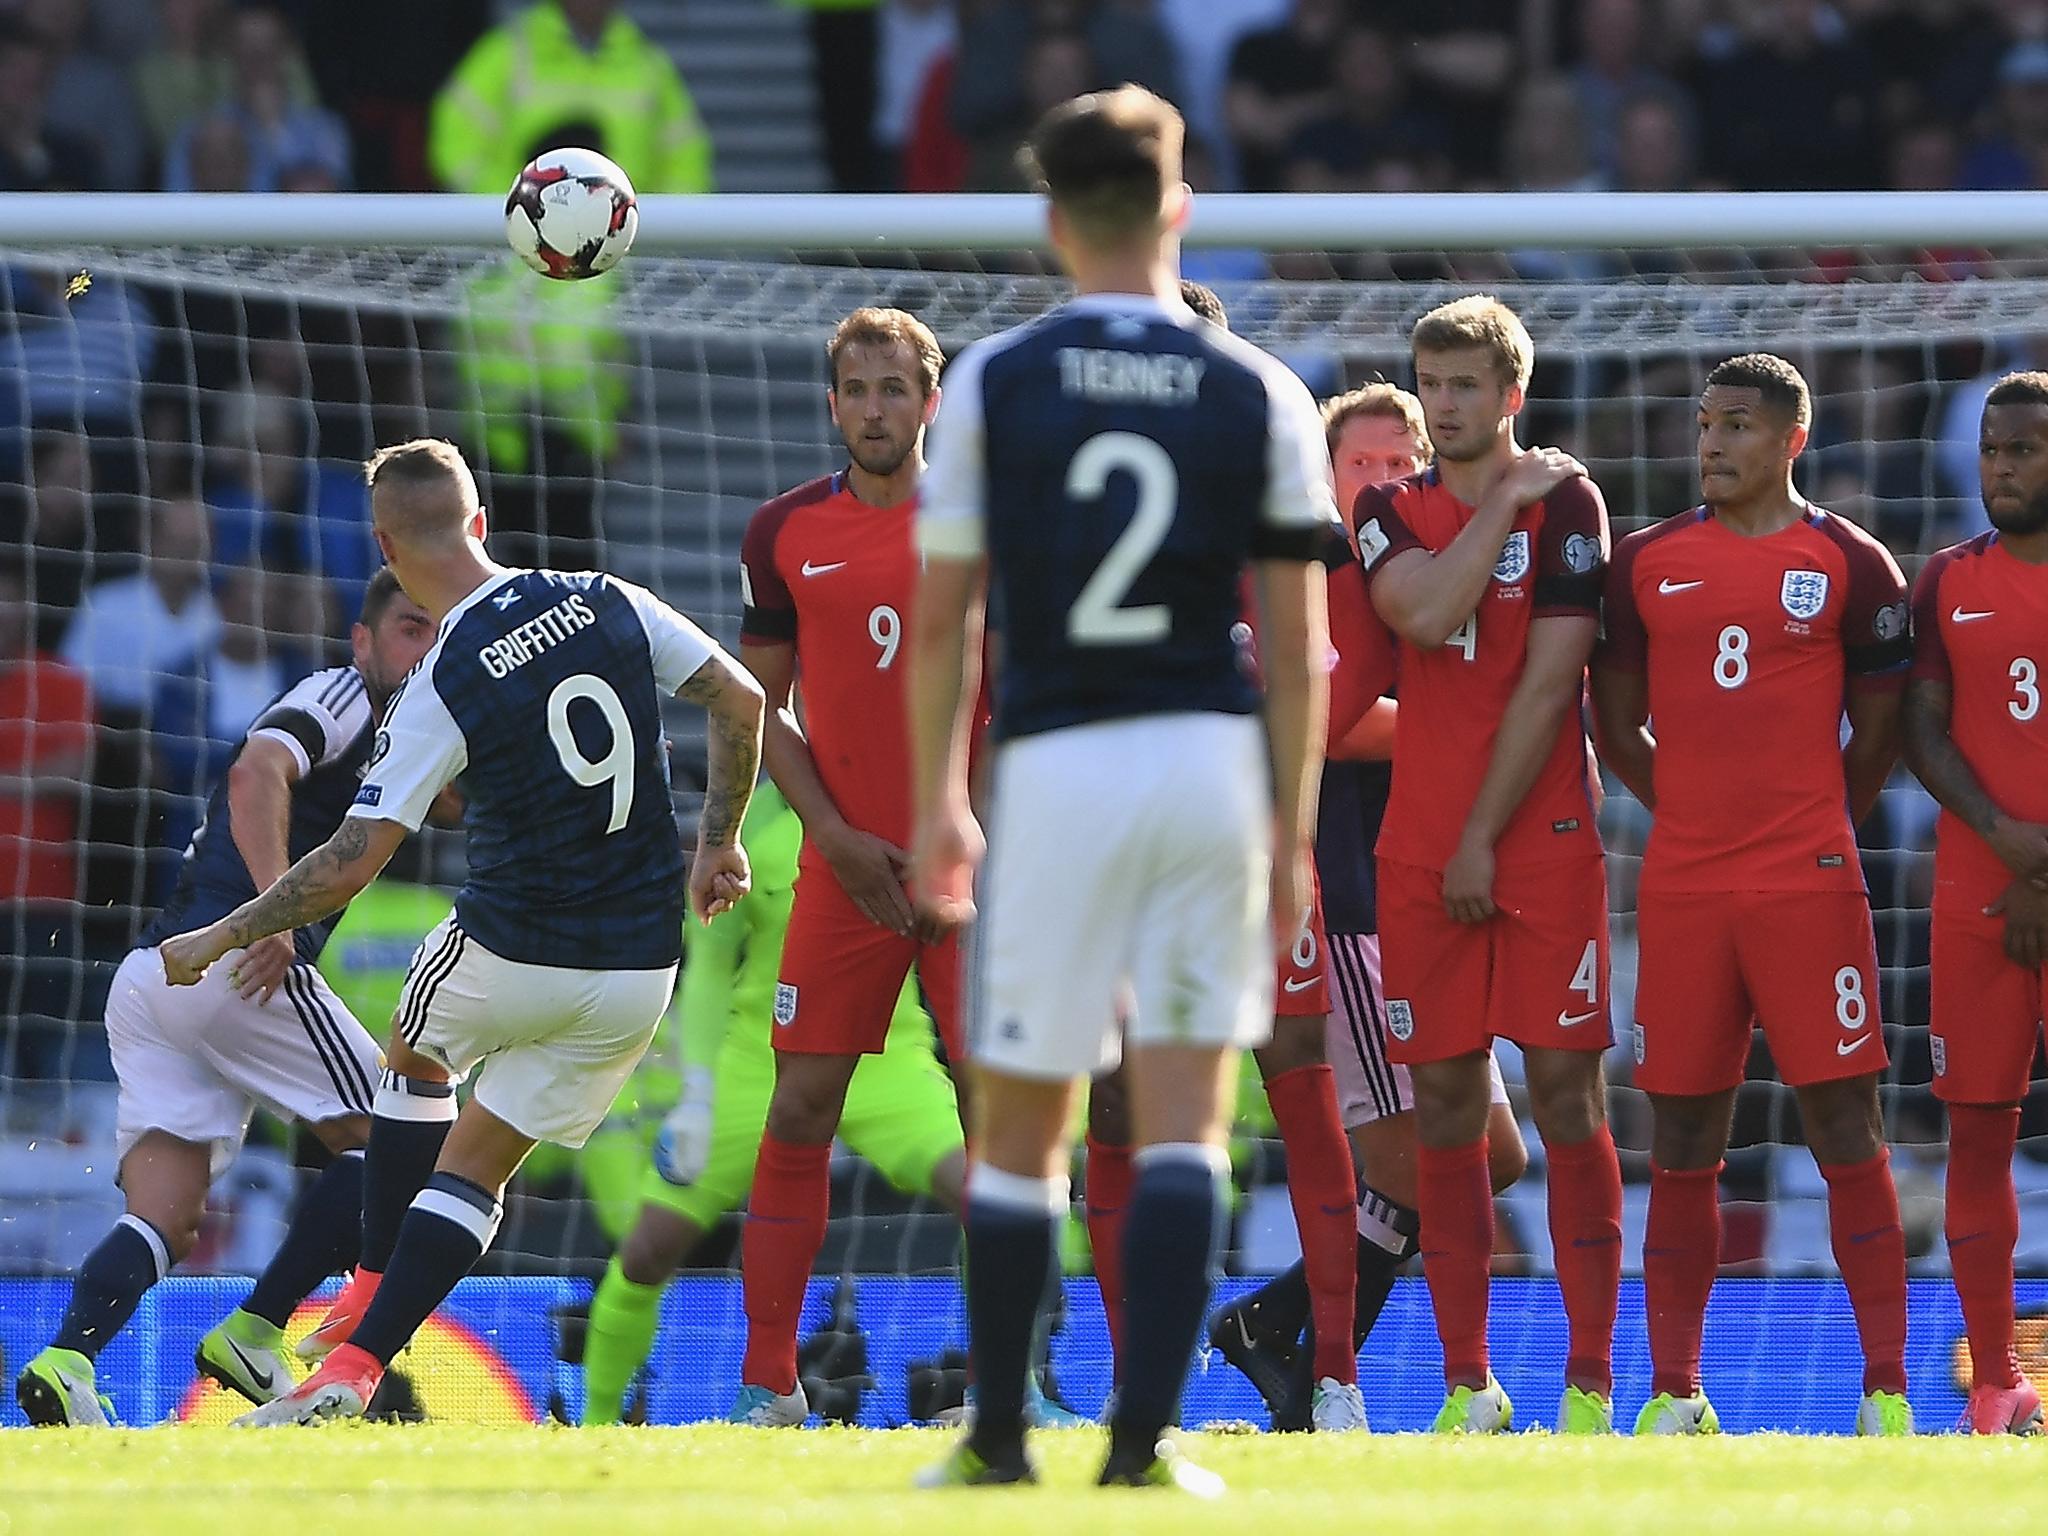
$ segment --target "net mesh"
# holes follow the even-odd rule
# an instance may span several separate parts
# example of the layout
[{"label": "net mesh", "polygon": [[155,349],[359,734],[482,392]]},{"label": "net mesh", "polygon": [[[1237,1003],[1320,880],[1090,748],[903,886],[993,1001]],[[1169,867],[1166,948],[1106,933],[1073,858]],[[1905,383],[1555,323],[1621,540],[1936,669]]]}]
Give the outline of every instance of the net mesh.
[{"label": "net mesh", "polygon": [[[739,533],[756,504],[839,461],[825,406],[824,339],[859,304],[901,305],[930,322],[948,351],[1040,312],[1066,291],[1037,256],[892,251],[635,259],[601,285],[544,286],[494,252],[227,248],[0,252],[0,537],[26,551],[28,622],[39,645],[83,670],[94,697],[90,751],[68,752],[48,698],[19,698],[5,729],[19,798],[1,844],[0,1271],[68,1273],[118,1208],[110,1180],[114,1100],[100,1015],[111,971],[168,889],[203,796],[262,698],[314,665],[342,659],[347,618],[374,561],[356,463],[376,445],[427,431],[460,441],[478,467],[510,560],[605,566],[654,587],[729,643],[737,637]],[[1374,375],[1405,379],[1407,328],[1430,306],[1476,289],[1499,293],[1528,321],[1540,355],[1522,438],[1567,447],[1591,468],[1621,533],[1692,502],[1692,402],[1707,366],[1733,352],[1765,347],[1792,357],[1816,386],[1816,436],[1799,472],[1805,493],[1880,535],[1906,568],[1983,524],[1975,492],[1976,409],[1996,372],[2048,356],[2048,261],[2038,253],[1816,251],[1389,255],[1190,251],[1187,268],[1217,286],[1240,333],[1286,357],[1321,394]],[[1878,921],[1891,1066],[1885,1104],[1917,1272],[1940,1274],[1940,1114],[1927,1089],[1927,923],[1934,807],[1901,772],[1861,835]],[[622,1104],[609,1159],[543,1156],[520,1177],[491,1266],[570,1279],[603,1267],[669,1097],[657,1086]],[[1824,1203],[1791,1100],[1759,1059],[1739,1098],[1727,1261],[1757,1274],[1831,1274]],[[944,1272],[956,1247],[950,1220],[842,1153],[823,1271]],[[304,1145],[262,1127],[217,1190],[195,1268],[253,1272],[277,1238]],[[360,972],[343,987],[369,1022],[437,911],[395,900],[355,937]],[[1615,785],[1604,810],[1616,911],[1616,1037],[1628,1040],[1634,873],[1647,816]],[[1253,1158],[1230,1263],[1246,1272],[1286,1262],[1293,1233],[1273,1158]],[[2023,1125],[2021,1267],[2048,1271],[2048,1098],[2034,1094]],[[1649,1121],[1623,1051],[1612,1060],[1614,1123],[1629,1171],[1625,1252],[1640,1255]],[[1513,1270],[1549,1271],[1539,1168],[1504,1201]],[[428,833],[396,868],[405,879],[448,888],[461,877],[460,837]],[[689,815],[702,768],[696,721],[676,713],[678,809]],[[211,548],[198,548],[167,506],[193,496],[208,509]],[[730,1262],[729,1226],[694,1261]]]}]

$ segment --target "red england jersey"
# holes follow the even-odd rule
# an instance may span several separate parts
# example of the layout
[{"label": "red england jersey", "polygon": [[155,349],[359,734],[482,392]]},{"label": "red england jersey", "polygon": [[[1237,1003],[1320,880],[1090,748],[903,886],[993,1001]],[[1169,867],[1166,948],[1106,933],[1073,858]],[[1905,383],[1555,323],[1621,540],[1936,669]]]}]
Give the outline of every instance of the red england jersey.
[{"label": "red england jersey", "polygon": [[1619,543],[1606,580],[1602,663],[1646,675],[1651,729],[1656,740],[1654,820],[1641,875],[1641,890],[1680,893],[1863,890],[1863,876],[1849,815],[1842,752],[1842,717],[1846,691],[1901,688],[1909,648],[1903,578],[1883,546],[1852,524],[1817,507],[1778,534],[1745,538],[1701,506],[1628,536]]},{"label": "red england jersey", "polygon": [[[1391,793],[1376,852],[1384,860],[1440,871],[1454,853],[1489,764],[1497,729],[1524,667],[1529,623],[1538,616],[1597,616],[1608,534],[1605,506],[1596,485],[1579,476],[1517,514],[1490,583],[1473,616],[1440,648],[1400,647],[1400,704]],[[1494,847],[1498,868],[1600,855],[1588,778],[1583,715],[1575,710],[1562,722],[1543,766]],[[1470,521],[1475,511],[1448,492],[1433,468],[1404,480],[1366,488],[1356,504],[1357,540],[1369,582],[1393,556],[1414,548],[1441,553]]]},{"label": "red england jersey", "polygon": [[[2048,712],[2042,709],[2043,670],[2048,664],[2048,569],[2014,559],[1993,530],[1936,553],[1923,568],[1914,587],[1913,675],[1947,685],[1952,691],[1951,739],[1989,796],[2008,817],[2048,823]],[[1935,910],[1975,916],[2011,883],[2013,876],[1982,838],[1944,809],[1937,834]]]},{"label": "red england jersey", "polygon": [[[1324,664],[1329,680],[1326,744],[1333,746],[1342,741],[1376,702],[1393,686],[1397,669],[1394,637],[1371,606],[1363,572],[1348,538],[1333,529],[1330,551],[1325,554],[1329,651]],[[1241,638],[1241,661],[1256,676],[1260,673],[1256,637],[1257,607],[1255,582],[1248,571],[1240,583],[1244,632]]]},{"label": "red england jersey", "polygon": [[805,484],[761,506],[750,520],[742,544],[743,641],[763,644],[794,643],[805,732],[822,781],[843,818],[858,829],[906,847],[912,830],[906,691],[908,617],[921,566],[912,539],[916,499],[883,509],[861,502],[847,486],[844,471]]}]

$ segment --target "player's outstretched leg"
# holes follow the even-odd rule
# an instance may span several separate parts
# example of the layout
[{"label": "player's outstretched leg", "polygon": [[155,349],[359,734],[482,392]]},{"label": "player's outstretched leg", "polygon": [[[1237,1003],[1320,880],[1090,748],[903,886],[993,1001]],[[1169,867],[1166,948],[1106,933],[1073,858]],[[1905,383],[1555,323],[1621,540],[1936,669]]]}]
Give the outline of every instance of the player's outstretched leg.
[{"label": "player's outstretched leg", "polygon": [[119,1177],[130,1207],[80,1265],[65,1313],[52,1343],[28,1361],[15,1380],[17,1401],[31,1424],[104,1426],[115,1422],[111,1402],[99,1390],[95,1376],[96,1356],[130,1319],[144,1295],[193,1244],[210,1178],[212,1143],[182,1140],[158,1129],[145,1132],[123,1156]]},{"label": "player's outstretched leg", "polygon": [[2020,1117],[2018,1105],[1950,1104],[1945,1228],[1953,1278],[1964,1318],[1972,1364],[1972,1385],[1964,1424],[1973,1434],[2038,1433],[2042,1417],[2041,1399],[2019,1367],[2015,1346],[2014,1257],[2019,1223],[2012,1164]]},{"label": "player's outstretched leg", "polygon": [[[375,1097],[364,1166],[360,1253],[355,1271],[321,1323],[301,1340],[296,1350],[303,1359],[317,1361],[350,1338],[375,1295],[410,1204],[427,1181],[457,1116],[454,1086],[435,1064],[394,1039],[388,1048],[390,1061]],[[414,971],[424,989],[438,972],[431,957]]]},{"label": "player's outstretched leg", "polygon": [[[299,1305],[327,1276],[351,1268],[359,1257],[364,1157],[360,1145],[339,1152],[316,1180],[294,1216],[285,1237],[245,1301],[202,1338],[194,1355],[198,1372],[257,1404],[272,1401],[296,1384],[283,1329]],[[356,1120],[352,1136],[362,1136],[360,1119]]]}]

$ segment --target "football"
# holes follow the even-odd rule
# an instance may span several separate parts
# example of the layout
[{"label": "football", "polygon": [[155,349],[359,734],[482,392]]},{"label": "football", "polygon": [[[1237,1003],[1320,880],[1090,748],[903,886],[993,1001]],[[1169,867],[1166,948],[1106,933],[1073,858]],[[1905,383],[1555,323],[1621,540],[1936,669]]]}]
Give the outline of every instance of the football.
[{"label": "football", "polygon": [[637,232],[638,215],[635,193],[625,172],[611,160],[592,150],[571,147],[550,151],[538,156],[519,173],[508,195],[505,212],[507,238],[514,251],[540,274],[558,280],[585,280],[607,271],[628,253]]}]

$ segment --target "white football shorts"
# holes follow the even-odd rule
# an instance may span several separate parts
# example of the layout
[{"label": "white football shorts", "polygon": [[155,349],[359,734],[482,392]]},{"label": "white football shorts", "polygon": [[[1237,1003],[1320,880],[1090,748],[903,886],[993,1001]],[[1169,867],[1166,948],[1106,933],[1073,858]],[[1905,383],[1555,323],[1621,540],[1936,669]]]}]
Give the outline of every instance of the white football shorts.
[{"label": "white football shorts", "polygon": [[123,1159],[143,1134],[154,1129],[193,1143],[210,1144],[216,1174],[231,1162],[245,1136],[252,1110],[259,1105],[281,1118],[311,1123],[370,1112],[380,1067],[377,1045],[313,966],[295,963],[268,1004],[242,999],[230,979],[241,950],[222,957],[193,988],[171,987],[155,947],[131,950],[115,972],[104,1016],[117,1083],[117,1154]]},{"label": "white football shorts", "polygon": [[1049,1081],[1099,1073],[1119,1064],[1121,1036],[1137,1048],[1160,1043],[1252,1048],[1271,1036],[1275,969],[1268,913],[1271,851],[1270,773],[1261,722],[1254,717],[1211,713],[1173,713],[1097,722],[1038,733],[1002,745],[995,762],[987,863],[977,887],[978,919],[970,931],[969,1030],[971,1059],[1001,1073]]},{"label": "white football shorts", "polygon": [[599,1125],[648,1047],[674,990],[677,968],[611,971],[574,969],[515,962],[491,953],[461,929],[452,913],[428,934],[415,954],[400,996],[394,1027],[404,1042],[463,1077],[481,1066],[473,1098],[530,1139],[580,1148]]}]

